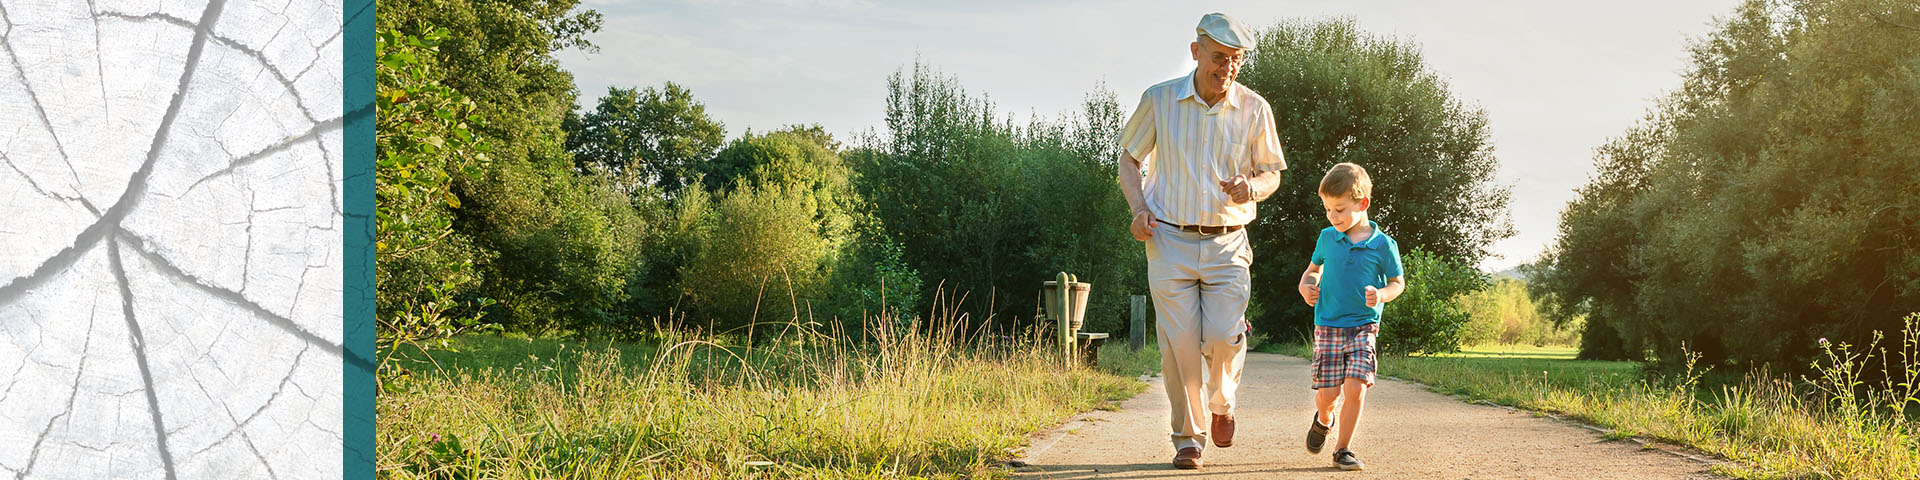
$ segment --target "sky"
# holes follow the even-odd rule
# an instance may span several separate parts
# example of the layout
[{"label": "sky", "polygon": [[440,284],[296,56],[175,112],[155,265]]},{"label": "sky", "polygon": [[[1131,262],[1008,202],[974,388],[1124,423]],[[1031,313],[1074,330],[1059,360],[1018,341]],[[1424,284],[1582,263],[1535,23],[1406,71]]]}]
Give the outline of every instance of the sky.
[{"label": "sky", "polygon": [[1678,88],[1688,61],[1686,46],[1711,30],[1716,19],[1730,15],[1738,0],[1628,0],[1604,2],[1482,1],[1262,1],[1222,2],[1085,1],[875,2],[852,0],[582,0],[606,18],[601,31],[588,36],[598,53],[571,50],[557,54],[563,68],[575,74],[582,107],[591,108],[609,87],[656,87],[672,81],[688,88],[713,118],[725,124],[728,137],[796,124],[820,124],[844,142],[858,132],[883,131],[887,76],[918,60],[959,81],[969,94],[989,96],[1002,113],[1055,117],[1077,109],[1086,96],[1105,85],[1129,113],[1145,87],[1187,74],[1194,66],[1187,49],[1201,15],[1221,11],[1257,28],[1288,20],[1352,17],[1367,32],[1417,44],[1430,69],[1447,79],[1454,97],[1486,111],[1494,154],[1501,164],[1496,182],[1513,187],[1512,216],[1518,235],[1497,243],[1482,268],[1493,272],[1534,260],[1555,238],[1559,212],[1590,177],[1594,150],[1645,117],[1657,99]]}]

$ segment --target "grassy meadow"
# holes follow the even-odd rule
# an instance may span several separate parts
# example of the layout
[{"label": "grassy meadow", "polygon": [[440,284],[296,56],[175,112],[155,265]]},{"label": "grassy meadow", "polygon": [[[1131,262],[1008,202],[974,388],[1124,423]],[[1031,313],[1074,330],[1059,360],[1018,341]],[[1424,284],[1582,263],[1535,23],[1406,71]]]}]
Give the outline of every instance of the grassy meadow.
[{"label": "grassy meadow", "polygon": [[392,361],[408,373],[389,379],[378,401],[379,477],[397,479],[556,478],[1004,478],[1009,472],[1001,463],[1022,448],[1030,432],[1056,425],[1076,413],[1113,406],[1145,389],[1137,375],[1158,370],[1154,351],[1129,352],[1122,341],[1102,349],[1102,369],[1064,367],[1054,351],[1027,340],[963,341],[954,334],[909,334],[858,344],[819,334],[794,335],[780,341],[743,342],[678,333],[661,333],[640,342],[579,341],[482,335],[455,338],[444,350],[399,352]]}]

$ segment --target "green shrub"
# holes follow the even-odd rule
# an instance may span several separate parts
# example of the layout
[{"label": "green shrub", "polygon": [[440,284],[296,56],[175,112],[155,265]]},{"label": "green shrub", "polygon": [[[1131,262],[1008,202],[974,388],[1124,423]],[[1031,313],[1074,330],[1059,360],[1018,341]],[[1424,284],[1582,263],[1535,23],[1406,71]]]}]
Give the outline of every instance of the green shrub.
[{"label": "green shrub", "polygon": [[803,191],[794,188],[745,186],[736,189],[716,202],[707,220],[711,222],[709,239],[701,245],[681,272],[679,284],[696,315],[710,321],[715,331],[724,332],[746,327],[757,321],[783,323],[794,319],[809,320],[810,303],[822,291],[831,267],[828,263],[829,243],[814,220],[814,209]]},{"label": "green shrub", "polygon": [[537,334],[562,329],[585,333],[619,326],[629,321],[618,309],[641,251],[636,240],[646,228],[623,195],[599,177],[583,177],[563,166],[536,167],[526,163],[504,163],[489,173],[484,181],[469,181],[465,187],[473,203],[463,214],[464,226],[481,245],[499,254],[485,266],[486,280],[481,292],[500,301],[501,318],[492,319],[519,330]]},{"label": "green shrub", "polygon": [[1407,355],[1458,351],[1465,337],[1465,330],[1471,317],[1460,308],[1458,300],[1463,296],[1485,288],[1486,281],[1477,269],[1435,255],[1415,247],[1404,254],[1403,261],[1407,286],[1401,296],[1386,304],[1378,340],[1380,353],[1388,355]]},{"label": "green shrub", "polygon": [[857,241],[850,256],[844,257],[836,268],[835,276],[829,297],[836,308],[835,312],[845,332],[860,328],[874,318],[892,318],[895,322],[909,326],[916,324],[922,312],[918,310],[923,283],[918,272],[904,261],[902,247],[897,243],[885,238],[883,233],[876,232]]}]

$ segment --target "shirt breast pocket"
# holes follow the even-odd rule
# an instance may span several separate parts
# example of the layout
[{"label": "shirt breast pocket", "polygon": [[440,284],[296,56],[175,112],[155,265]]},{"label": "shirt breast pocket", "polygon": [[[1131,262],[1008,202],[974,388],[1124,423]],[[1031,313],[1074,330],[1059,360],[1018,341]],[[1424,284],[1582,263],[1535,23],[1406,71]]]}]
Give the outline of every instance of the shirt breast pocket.
[{"label": "shirt breast pocket", "polygon": [[1223,180],[1238,175],[1246,174],[1251,175],[1246,143],[1231,141],[1231,137],[1226,137],[1217,145],[1221,146],[1216,150],[1215,164]]},{"label": "shirt breast pocket", "polygon": [[1199,148],[1193,151],[1199,161],[1209,163],[1211,168],[1224,179],[1233,175],[1230,169],[1231,162],[1227,160],[1237,155],[1233,153],[1237,148],[1244,147],[1244,143],[1236,142],[1238,138],[1230,131],[1231,127],[1229,123],[1216,121],[1204,123],[1206,131],[1192,137],[1200,142]]}]

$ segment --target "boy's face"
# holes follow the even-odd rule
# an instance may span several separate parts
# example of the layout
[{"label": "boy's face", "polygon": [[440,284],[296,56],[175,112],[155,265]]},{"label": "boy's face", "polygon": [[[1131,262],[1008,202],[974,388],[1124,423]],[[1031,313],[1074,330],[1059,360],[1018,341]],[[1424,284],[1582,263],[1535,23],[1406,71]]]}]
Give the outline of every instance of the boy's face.
[{"label": "boy's face", "polygon": [[1321,194],[1320,197],[1325,208],[1327,218],[1333,228],[1345,233],[1355,226],[1366,221],[1366,211],[1370,205],[1370,199],[1354,199],[1347,195],[1333,196]]}]

